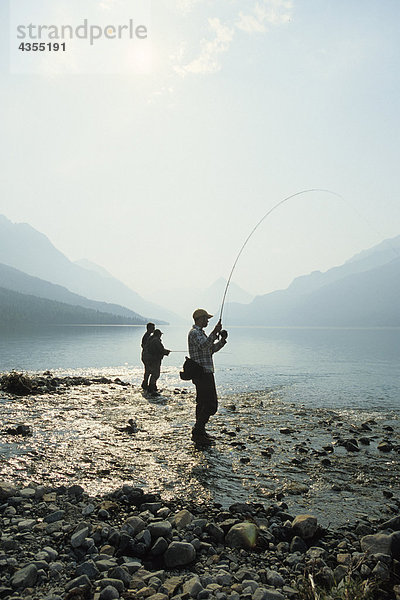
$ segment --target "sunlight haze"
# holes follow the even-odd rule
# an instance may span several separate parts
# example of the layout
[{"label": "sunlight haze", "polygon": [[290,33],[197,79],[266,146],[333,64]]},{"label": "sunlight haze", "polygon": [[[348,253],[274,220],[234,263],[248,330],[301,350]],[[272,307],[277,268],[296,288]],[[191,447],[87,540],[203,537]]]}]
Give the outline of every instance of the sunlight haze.
[{"label": "sunlight haze", "polygon": [[[199,0],[160,0],[147,3],[141,16],[148,14],[148,40],[125,41],[119,65],[107,59],[115,40],[105,40],[86,57],[87,45],[74,56],[72,44],[57,64],[55,57],[35,73],[13,73],[8,62],[17,42],[10,25],[10,1],[0,6],[1,38],[0,130],[1,144],[0,213],[15,222],[25,222],[43,233],[71,260],[87,259],[101,266],[142,295],[156,301],[157,291],[192,287],[205,289],[221,276],[227,278],[241,245],[262,216],[282,199],[303,189],[324,188],[341,195],[343,199],[319,191],[295,197],[272,213],[252,237],[235,270],[234,281],[250,294],[262,294],[288,286],[294,277],[339,265],[360,251],[399,234],[400,204],[398,199],[399,115],[399,3],[395,0],[347,0],[280,0],[207,2]],[[77,4],[57,2],[58,14],[74,18],[78,24],[86,18],[121,23],[127,14],[136,22],[135,3],[107,0]],[[32,1],[26,23],[46,18]]]}]

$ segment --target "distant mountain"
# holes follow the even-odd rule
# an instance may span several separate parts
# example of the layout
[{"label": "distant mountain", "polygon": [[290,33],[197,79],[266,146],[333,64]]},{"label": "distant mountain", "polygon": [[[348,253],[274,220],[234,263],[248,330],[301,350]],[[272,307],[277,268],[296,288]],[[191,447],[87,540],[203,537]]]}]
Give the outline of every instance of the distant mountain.
[{"label": "distant mountain", "polygon": [[86,308],[24,294],[0,287],[0,329],[7,329],[43,325],[113,324],[138,325],[143,325],[143,320],[124,317]]},{"label": "distant mountain", "polygon": [[315,272],[297,279],[285,290],[281,290],[262,296],[257,296],[252,303],[245,305],[229,304],[229,319],[232,324],[279,326],[400,326],[400,254],[397,250],[400,246],[400,235],[354,257],[343,265],[330,270],[325,273]]},{"label": "distant mountain", "polygon": [[299,301],[291,315],[292,322],[313,323],[322,326],[376,326],[380,327],[391,326],[400,326],[400,258],[376,268],[349,276],[332,284],[323,287]]},{"label": "distant mountain", "polygon": [[0,284],[3,288],[24,294],[61,302],[76,306],[88,308],[105,313],[109,313],[114,316],[117,315],[132,319],[139,323],[146,323],[145,318],[123,306],[90,300],[82,296],[73,293],[64,287],[43,280],[26,274],[21,271],[0,263]]},{"label": "distant mountain", "polygon": [[[197,288],[183,288],[157,291],[157,296],[162,304],[180,315],[187,320],[191,320],[191,316],[194,310],[199,307],[205,308],[212,314],[217,315],[220,309],[225,288],[227,283],[225,279],[221,277],[205,290],[201,290]],[[227,296],[231,301],[242,303],[248,303],[252,301],[254,297],[231,281]]]},{"label": "distant mountain", "polygon": [[388,263],[395,259],[400,257],[400,236],[387,240],[370,249],[361,252],[350,259],[340,266],[331,269],[324,273],[318,271],[296,278],[288,288],[292,292],[297,294],[302,293],[310,293],[324,286],[344,278],[350,275],[364,272]]},{"label": "distant mountain", "polygon": [[86,259],[81,259],[73,262],[75,264],[90,271],[92,271],[96,272],[106,278],[108,278],[112,279],[113,276],[104,268]]},{"label": "distant mountain", "polygon": [[369,268],[380,266],[400,257],[400,235],[393,238],[387,239],[372,248],[362,251],[351,258],[346,264],[347,265],[354,263],[369,265]]},{"label": "distant mountain", "polygon": [[153,303],[147,301],[127,286],[115,278],[96,269],[84,267],[74,263],[54,247],[47,237],[29,225],[23,223],[15,224],[0,214],[0,262],[13,267],[30,275],[66,287],[70,291],[93,300],[122,305],[137,313],[144,315],[146,319],[170,321],[180,320],[174,314]]}]

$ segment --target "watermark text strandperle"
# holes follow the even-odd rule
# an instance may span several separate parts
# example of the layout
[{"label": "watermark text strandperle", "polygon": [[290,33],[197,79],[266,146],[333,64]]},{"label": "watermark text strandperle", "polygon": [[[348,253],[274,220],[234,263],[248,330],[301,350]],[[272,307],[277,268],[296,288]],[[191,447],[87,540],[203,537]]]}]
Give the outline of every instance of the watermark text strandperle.
[{"label": "watermark text strandperle", "polygon": [[94,45],[95,41],[101,39],[134,39],[143,40],[148,37],[148,28],[143,24],[135,26],[133,19],[129,19],[128,24],[118,25],[108,25],[104,26],[88,24],[88,19],[84,19],[82,24],[75,27],[71,25],[47,25],[41,24],[37,25],[32,23],[25,25],[21,24],[17,26],[17,38],[23,40],[43,40],[41,39],[55,40],[78,39],[89,40],[90,45]]}]

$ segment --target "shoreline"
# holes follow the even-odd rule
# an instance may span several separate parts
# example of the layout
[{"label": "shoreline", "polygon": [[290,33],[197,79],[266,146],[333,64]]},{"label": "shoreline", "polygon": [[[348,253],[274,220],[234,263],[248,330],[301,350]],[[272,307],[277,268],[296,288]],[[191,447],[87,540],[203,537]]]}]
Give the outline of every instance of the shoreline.
[{"label": "shoreline", "polygon": [[[279,496],[295,511],[313,510],[324,526],[344,524],[364,512],[376,517],[393,512],[400,504],[399,486],[400,414],[392,411],[378,413],[370,411],[312,409],[282,402],[272,391],[221,396],[218,414],[210,419],[209,431],[215,438],[216,445],[208,449],[197,449],[189,439],[194,413],[194,396],[192,388],[167,389],[159,399],[148,398],[141,389],[117,378],[57,377],[47,372],[30,380],[37,393],[16,396],[0,393],[3,422],[0,438],[1,465],[0,477],[25,485],[32,481],[49,485],[79,483],[89,494],[100,489],[107,493],[124,484],[139,486],[146,490],[160,492],[166,501],[176,496],[202,502],[218,502],[225,506],[238,502],[267,502]],[[17,432],[18,425],[27,428],[25,434]]]},{"label": "shoreline", "polygon": [[[194,408],[194,394],[184,389],[170,389],[157,399],[148,398],[140,389],[119,379],[55,377],[49,372],[35,380],[36,389],[19,396],[0,393],[3,421],[1,436],[0,515],[2,526],[0,562],[6,569],[0,579],[0,598],[34,600],[110,599],[197,600],[315,600],[312,583],[327,590],[325,598],[335,599],[350,588],[353,598],[398,600],[400,515],[399,480],[399,415],[393,412],[372,415],[368,412],[313,409],[282,403],[271,391],[224,396],[209,429],[216,437],[216,446],[206,450],[195,449],[189,438]],[[242,530],[238,539],[230,531],[234,526]],[[183,524],[176,522],[178,514],[184,515]]]}]

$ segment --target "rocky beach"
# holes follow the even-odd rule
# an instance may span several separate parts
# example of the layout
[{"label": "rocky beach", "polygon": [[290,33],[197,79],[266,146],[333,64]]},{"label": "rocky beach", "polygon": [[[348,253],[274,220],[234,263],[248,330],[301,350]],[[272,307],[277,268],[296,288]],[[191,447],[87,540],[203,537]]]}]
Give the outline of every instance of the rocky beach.
[{"label": "rocky beach", "polygon": [[117,378],[60,376],[49,372],[39,375],[4,374],[1,379],[0,493],[1,542],[0,553],[0,598],[48,599],[109,598],[166,600],[190,598],[228,600],[363,598],[399,599],[400,520],[399,459],[400,445],[398,412],[312,409],[282,402],[275,390],[221,396],[219,411],[209,426],[216,444],[209,448],[196,448],[189,439],[194,409],[193,389],[189,386],[165,389],[159,398],[147,398],[138,387]]}]

